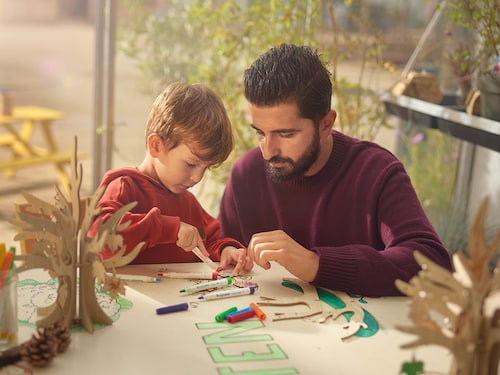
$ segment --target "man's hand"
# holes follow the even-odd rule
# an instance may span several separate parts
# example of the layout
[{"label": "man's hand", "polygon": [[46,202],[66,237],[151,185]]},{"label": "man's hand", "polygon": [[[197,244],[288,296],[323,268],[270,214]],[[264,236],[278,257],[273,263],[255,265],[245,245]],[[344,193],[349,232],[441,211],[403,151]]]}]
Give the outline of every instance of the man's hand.
[{"label": "man's hand", "polygon": [[313,281],[316,276],[319,266],[319,257],[316,253],[305,248],[298,243],[282,230],[257,233],[253,235],[248,248],[248,256],[257,264],[266,270],[271,267],[270,261],[275,261],[285,268],[291,273],[302,280],[309,282]]},{"label": "man's hand", "polygon": [[246,249],[242,248],[238,249],[232,246],[228,246],[222,249],[221,258],[219,268],[224,269],[231,265],[235,265],[233,271],[232,270],[233,275],[238,276],[249,272],[253,267],[253,262],[251,258],[247,255]]}]

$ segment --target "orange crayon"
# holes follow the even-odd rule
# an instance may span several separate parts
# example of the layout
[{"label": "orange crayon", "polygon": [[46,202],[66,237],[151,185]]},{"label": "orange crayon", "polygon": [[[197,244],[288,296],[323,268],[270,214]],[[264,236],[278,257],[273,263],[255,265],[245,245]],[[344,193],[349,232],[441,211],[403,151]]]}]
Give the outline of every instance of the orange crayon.
[{"label": "orange crayon", "polygon": [[251,302],[250,305],[255,311],[255,315],[260,319],[258,320],[264,320],[266,319],[266,315],[255,303]]}]

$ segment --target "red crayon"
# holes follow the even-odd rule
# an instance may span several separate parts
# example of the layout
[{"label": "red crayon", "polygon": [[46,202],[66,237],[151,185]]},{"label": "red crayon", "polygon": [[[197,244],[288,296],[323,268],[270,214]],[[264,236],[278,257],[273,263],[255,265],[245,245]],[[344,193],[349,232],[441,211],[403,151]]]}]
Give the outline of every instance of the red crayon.
[{"label": "red crayon", "polygon": [[252,317],[255,316],[255,311],[254,309],[250,309],[248,310],[243,311],[240,313],[234,313],[227,316],[227,318],[226,318],[229,323],[235,323],[239,321],[247,319]]}]

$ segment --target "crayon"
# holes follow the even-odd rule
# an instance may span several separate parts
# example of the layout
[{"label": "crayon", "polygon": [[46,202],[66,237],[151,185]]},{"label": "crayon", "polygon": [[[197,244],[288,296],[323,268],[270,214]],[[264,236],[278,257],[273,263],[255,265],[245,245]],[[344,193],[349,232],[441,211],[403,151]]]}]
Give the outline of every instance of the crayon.
[{"label": "crayon", "polygon": [[162,307],[156,309],[156,314],[159,315],[175,312],[188,310],[189,306],[188,303],[184,302],[184,303],[173,305]]},{"label": "crayon", "polygon": [[266,319],[266,315],[261,309],[258,305],[252,302],[251,301],[250,305],[255,311],[256,316],[260,319],[258,320],[264,320]]},{"label": "crayon", "polygon": [[236,311],[237,311],[237,306],[236,308],[235,306],[228,309],[223,312],[220,313],[215,316],[215,320],[218,322],[223,322],[221,321],[225,320],[227,315]]},{"label": "crayon", "polygon": [[239,313],[235,313],[228,315],[226,319],[230,323],[235,323],[252,317],[255,316],[255,310],[252,309],[254,308],[250,308],[250,310],[244,309],[246,310]]},{"label": "crayon", "polygon": [[244,308],[228,314],[226,317],[226,321],[227,319],[227,318],[233,315],[237,315],[242,313],[245,312],[252,310],[253,310],[253,308],[249,306],[249,307]]},{"label": "crayon", "polygon": [[14,252],[10,251],[6,251],[3,261],[3,262],[0,266],[0,289],[2,289],[6,283],[8,278],[8,271],[10,271],[11,270],[14,259]]},{"label": "crayon", "polygon": [[0,243],[0,266],[2,266],[6,251],[6,247],[4,243]]},{"label": "crayon", "polygon": [[12,270],[13,268],[14,270],[15,264],[14,260],[15,262],[16,251],[16,247],[11,245],[10,250],[13,254],[10,268]]},{"label": "crayon", "polygon": [[10,269],[13,261],[14,255],[15,254],[11,251],[7,251],[5,254],[3,261],[2,265],[1,263],[0,271],[6,271]]}]

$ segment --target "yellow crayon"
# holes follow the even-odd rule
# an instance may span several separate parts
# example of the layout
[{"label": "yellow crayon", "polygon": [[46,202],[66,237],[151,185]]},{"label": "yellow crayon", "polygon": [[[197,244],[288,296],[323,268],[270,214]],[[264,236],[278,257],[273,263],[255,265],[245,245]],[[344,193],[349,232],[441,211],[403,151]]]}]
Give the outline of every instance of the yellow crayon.
[{"label": "yellow crayon", "polygon": [[0,267],[2,266],[5,256],[6,251],[6,247],[4,243],[0,243]]}]

